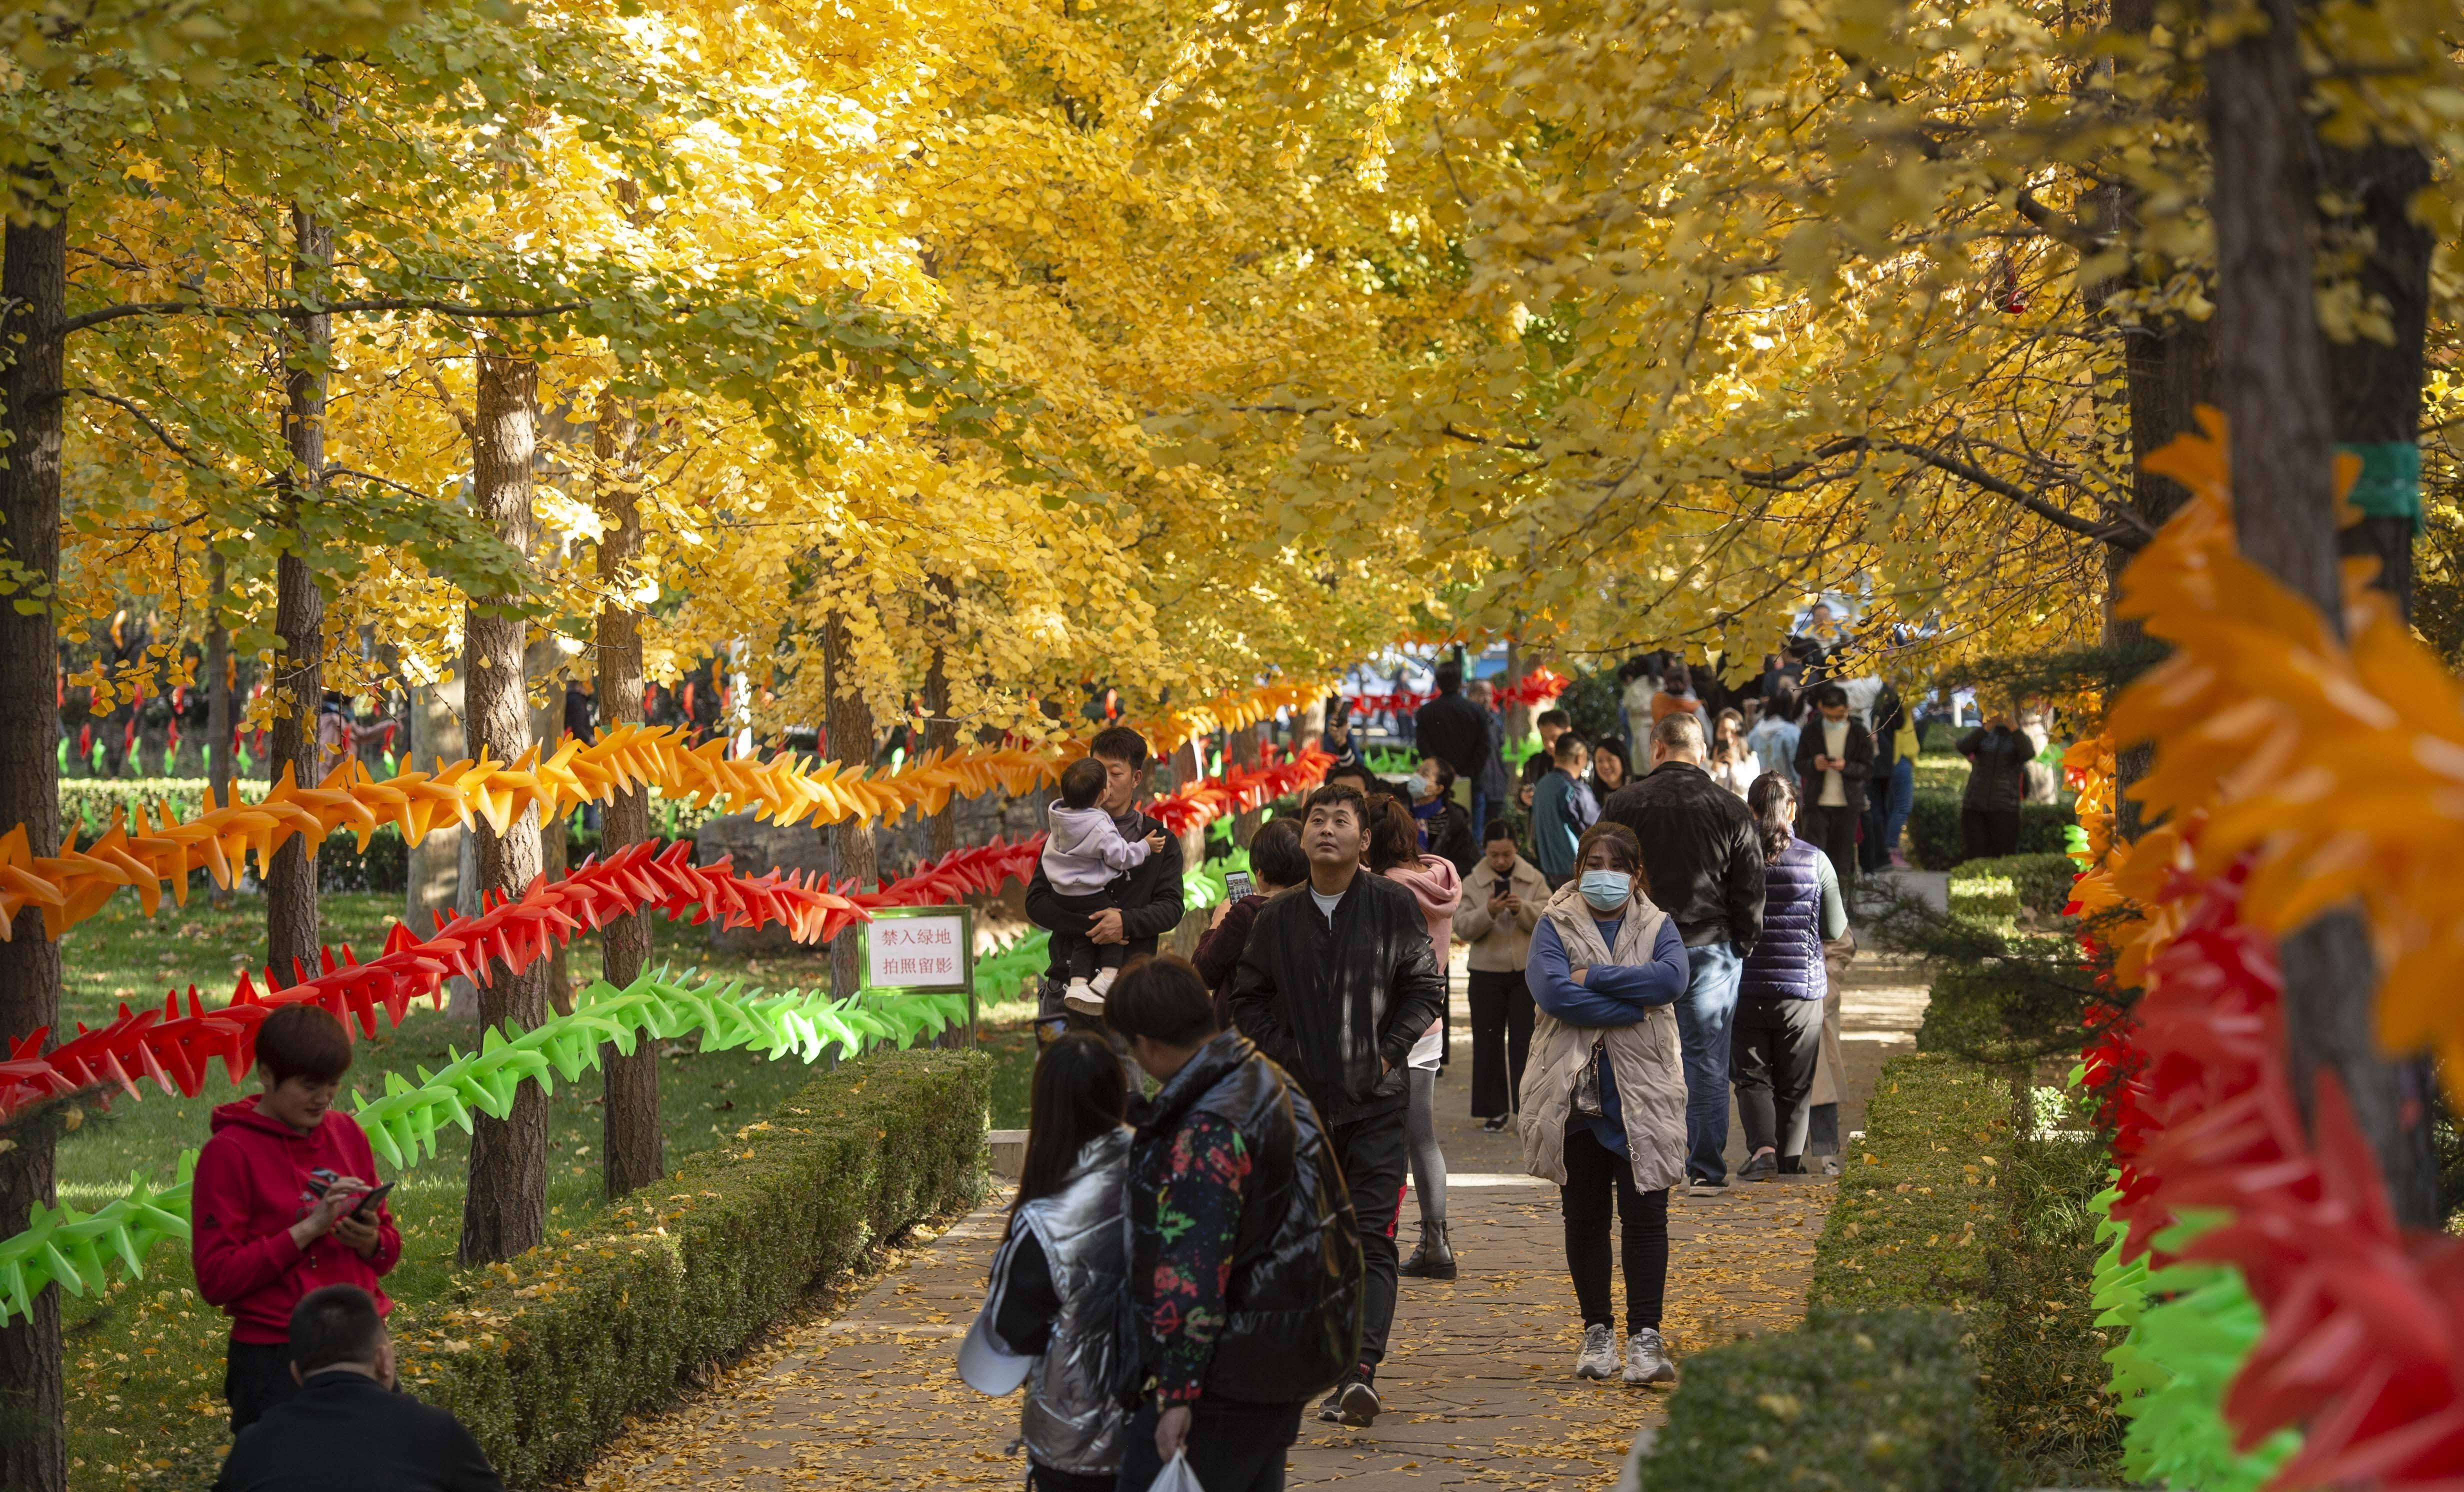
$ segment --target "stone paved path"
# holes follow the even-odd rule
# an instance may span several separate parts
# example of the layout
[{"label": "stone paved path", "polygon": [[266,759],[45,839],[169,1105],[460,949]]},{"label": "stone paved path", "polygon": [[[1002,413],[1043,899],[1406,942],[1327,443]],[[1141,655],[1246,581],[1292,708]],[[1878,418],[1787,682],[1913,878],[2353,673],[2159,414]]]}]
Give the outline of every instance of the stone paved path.
[{"label": "stone paved path", "polygon": [[[1451,1284],[1404,1280],[1390,1356],[1379,1377],[1389,1410],[1373,1431],[1351,1431],[1308,1420],[1289,1465],[1292,1486],[1353,1481],[1364,1489],[1496,1484],[1537,1489],[1608,1488],[1638,1429],[1660,1418],[1664,1398],[1645,1391],[1574,1381],[1570,1374],[1579,1324],[1565,1269],[1554,1189],[1518,1174],[1519,1146],[1511,1134],[1485,1136],[1467,1119],[1468,1029],[1458,994],[1455,1058],[1440,1085],[1453,1184],[1448,1207],[1464,1268]],[[976,1308],[1002,1218],[991,1203],[934,1239],[913,1240],[904,1260],[832,1319],[792,1327],[682,1409],[638,1426],[584,1479],[589,1488],[868,1489],[876,1492],[1020,1485],[1024,1462],[1011,1451],[1018,1401],[983,1399],[956,1380],[955,1349]],[[1795,1320],[1832,1184],[1817,1177],[1741,1187],[1723,1196],[1674,1197],[1666,1329],[1677,1356]],[[1847,981],[1843,1131],[1856,1130],[1881,1058],[1905,1046],[1923,1008],[1923,984],[1903,966],[1868,956]],[[1417,1208],[1407,1201],[1404,1248],[1417,1229]]]}]

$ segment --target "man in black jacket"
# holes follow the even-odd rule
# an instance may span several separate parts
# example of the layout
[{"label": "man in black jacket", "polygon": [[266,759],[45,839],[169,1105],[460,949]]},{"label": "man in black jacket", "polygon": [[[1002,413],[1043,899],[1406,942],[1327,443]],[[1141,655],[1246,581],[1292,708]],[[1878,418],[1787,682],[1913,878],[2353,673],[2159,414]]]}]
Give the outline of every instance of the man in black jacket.
[{"label": "man in black jacket", "polygon": [[[1165,847],[1110,883],[1115,907],[1089,915],[1064,907],[1039,866],[1025,891],[1024,910],[1029,922],[1049,932],[1083,934],[1095,944],[1127,944],[1129,958],[1155,953],[1159,937],[1177,927],[1184,912],[1183,856],[1178,838],[1134,805],[1146,781],[1148,748],[1144,737],[1133,729],[1116,725],[1096,734],[1089,754],[1106,766],[1107,785],[1096,804],[1112,815],[1124,840],[1132,842],[1159,831],[1165,835]],[[1048,970],[1040,991],[1040,1022],[1061,1023],[1066,978]],[[1089,1019],[1089,1028],[1101,1029],[1101,1021]]]},{"label": "man in black jacket", "polygon": [[1752,819],[1743,800],[1711,779],[1703,767],[1705,752],[1701,718],[1688,712],[1665,716],[1652,729],[1651,773],[1613,792],[1601,812],[1601,822],[1621,823],[1635,832],[1641,845],[1648,895],[1676,924],[1687,949],[1690,985],[1676,1005],[1687,1095],[1687,1174],[1694,1188],[1714,1191],[1727,1186],[1725,1149],[1728,1133],[1730,1036],[1744,957],[1761,934],[1764,862]]},{"label": "man in black jacket", "polygon": [[1266,1055],[1295,1076],[1318,1111],[1345,1179],[1359,1234],[1365,1267],[1360,1363],[1320,1407],[1320,1418],[1361,1427],[1372,1424],[1382,1407],[1374,1384],[1397,1301],[1397,1256],[1394,1238],[1406,1169],[1407,1057],[1413,1044],[1443,1013],[1446,977],[1433,952],[1417,898],[1395,882],[1369,873],[1361,863],[1368,840],[1366,801],[1348,783],[1322,786],[1308,799],[1301,834],[1310,868],[1308,885],[1275,897],[1260,911],[1234,977],[1229,1000],[1237,1026]]},{"label": "man in black jacket", "polygon": [[355,1285],[331,1285],[302,1297],[291,1317],[290,1347],[299,1392],[239,1433],[215,1483],[215,1492],[320,1492],[343,1484],[358,1492],[503,1492],[502,1483],[474,1439],[451,1413],[395,1392],[394,1351],[371,1296]]},{"label": "man in black jacket", "polygon": [[1485,764],[1494,754],[1488,713],[1463,693],[1463,674],[1459,664],[1447,663],[1435,669],[1437,696],[1418,712],[1415,732],[1418,752],[1423,758],[1435,757],[1447,763],[1457,779],[1478,789]]},{"label": "man in black jacket", "polygon": [[1874,740],[1864,725],[1853,717],[1846,691],[1836,683],[1817,686],[1809,697],[1814,710],[1801,726],[1796,760],[1799,788],[1798,834],[1829,856],[1844,897],[1853,888],[1858,864],[1857,832],[1866,805],[1867,786],[1875,757]]}]

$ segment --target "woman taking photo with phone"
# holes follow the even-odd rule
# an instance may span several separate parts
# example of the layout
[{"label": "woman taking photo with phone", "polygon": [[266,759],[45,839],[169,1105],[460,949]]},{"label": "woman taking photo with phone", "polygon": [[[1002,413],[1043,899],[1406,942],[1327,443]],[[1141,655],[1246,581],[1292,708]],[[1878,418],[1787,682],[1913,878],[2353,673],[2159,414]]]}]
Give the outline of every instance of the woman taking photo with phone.
[{"label": "woman taking photo with phone", "polygon": [[988,1330],[994,1356],[1034,1359],[1025,1371],[1021,1437],[1030,1459],[1029,1485],[1037,1492],[1111,1492],[1120,1464],[1127,1413],[1119,1400],[1135,1367],[1121,1350],[1129,1307],[1124,1201],[1131,1131],[1123,1126],[1128,1086],[1122,1064],[1102,1037],[1075,1031],[1059,1038],[1040,1055],[1031,1080],[1030,1126],[1022,1174],[1004,1240],[994,1257],[986,1304],[961,1359],[962,1373],[982,1389],[969,1352]]},{"label": "woman taking photo with phone", "polygon": [[1611,1301],[1610,1212],[1617,1213],[1627,1304],[1622,1376],[1627,1384],[1669,1386],[1678,1378],[1661,1333],[1668,1254],[1667,1190],[1684,1176],[1686,1097],[1673,1001],[1686,990],[1690,968],[1677,925],[1650,901],[1639,840],[1623,823],[1602,823],[1586,831],[1576,848],[1576,877],[1551,896],[1532,933],[1526,978],[1538,1012],[1522,1093],[1521,1130],[1527,1172],[1560,1185],[1568,1262],[1585,1325],[1575,1376],[1605,1379],[1621,1369]]}]

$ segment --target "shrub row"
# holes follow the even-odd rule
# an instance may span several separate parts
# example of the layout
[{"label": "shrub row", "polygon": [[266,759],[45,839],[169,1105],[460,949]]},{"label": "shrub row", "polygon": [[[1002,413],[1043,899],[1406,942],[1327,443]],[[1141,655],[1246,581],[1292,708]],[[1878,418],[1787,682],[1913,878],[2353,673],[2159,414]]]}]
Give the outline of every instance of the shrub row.
[{"label": "shrub row", "polygon": [[1973,917],[2007,931],[2015,924],[2050,929],[2060,926],[2078,867],[2063,853],[2036,853],[1966,861],[1954,868],[1948,875],[1947,893],[1951,914]]},{"label": "shrub row", "polygon": [[516,1261],[466,1273],[446,1301],[403,1310],[396,1327],[405,1378],[422,1397],[451,1409],[473,1431],[509,1486],[536,1486],[575,1473],[635,1415],[660,1408],[694,1371],[739,1351],[802,1298],[917,1221],[971,1205],[980,1195],[989,1064],[979,1052],[925,1050],[877,1054],[819,1077],[763,1120],[737,1132],[737,1144],[692,1157],[591,1231],[577,1230]]},{"label": "shrub row", "polygon": [[[1920,868],[1947,870],[1961,863],[1964,853],[1960,823],[1961,803],[1958,790],[1931,790],[1919,786],[1905,830],[1907,854]],[[2022,855],[2062,852],[2074,816],[2067,803],[2049,804],[2022,804],[2017,852]]]},{"label": "shrub row", "polygon": [[1961,1492],[2003,1485],[2108,1484],[2117,1475],[2121,1427],[2102,1393],[2104,1336],[2093,1327],[2094,1197],[2101,1152],[2090,1143],[2036,1136],[2018,1121],[2011,1076],[1930,1052],[1895,1057],[1880,1076],[1861,1140],[1850,1142],[1837,1196],[1816,1249],[1806,1327],[1691,1357],[1658,1446],[1643,1464],[1642,1484],[1656,1492],[1743,1485]]}]

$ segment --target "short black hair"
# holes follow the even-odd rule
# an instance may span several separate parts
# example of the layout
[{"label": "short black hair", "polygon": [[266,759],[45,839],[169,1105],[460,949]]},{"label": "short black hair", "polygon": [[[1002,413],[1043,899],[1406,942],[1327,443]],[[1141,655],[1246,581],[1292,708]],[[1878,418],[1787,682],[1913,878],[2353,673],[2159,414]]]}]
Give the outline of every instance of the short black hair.
[{"label": "short black hair", "polygon": [[1588,751],[1588,744],[1579,732],[1569,729],[1558,736],[1551,750],[1552,760],[1561,761],[1570,759],[1577,751]]},{"label": "short black hair", "polygon": [[1303,804],[1303,817],[1322,806],[1346,806],[1364,832],[1371,827],[1368,795],[1345,783],[1335,781],[1331,779],[1309,795]]},{"label": "short black hair", "polygon": [[1074,810],[1092,807],[1101,797],[1109,779],[1107,769],[1102,761],[1089,755],[1070,763],[1061,772],[1059,785],[1064,803]]},{"label": "short black hair", "polygon": [[1812,704],[1816,710],[1848,704],[1848,696],[1843,687],[1833,683],[1824,683],[1812,690],[1810,699]]},{"label": "short black hair", "polygon": [[292,1360],[302,1378],[339,1365],[373,1365],[384,1339],[383,1320],[370,1294],[355,1284],[334,1284],[312,1291],[297,1303],[290,1317],[289,1345]]},{"label": "short black hair", "polygon": [[1463,680],[1463,670],[1460,665],[1449,662],[1438,667],[1435,671],[1436,688],[1441,692],[1454,692],[1462,687]]},{"label": "short black hair", "polygon": [[1375,777],[1365,764],[1355,762],[1339,765],[1330,770],[1322,781],[1324,785],[1335,784],[1339,779],[1355,779],[1360,785],[1356,789],[1364,798],[1383,790]]},{"label": "short black hair", "polygon": [[1166,954],[1133,959],[1122,972],[1105,998],[1105,1020],[1111,1029],[1125,1038],[1143,1037],[1172,1047],[1195,1046],[1217,1033],[1212,995],[1202,976],[1191,962],[1176,954]]},{"label": "short black hair", "polygon": [[1550,725],[1571,728],[1572,722],[1570,713],[1562,709],[1551,709],[1541,712],[1535,718],[1535,726]]},{"label": "short black hair", "polygon": [[319,1005],[293,1002],[274,1009],[257,1026],[254,1038],[255,1061],[275,1085],[297,1076],[316,1083],[337,1082],[351,1065],[351,1041],[342,1021]]},{"label": "short black hair", "polygon": [[1298,822],[1287,815],[1269,821],[1255,833],[1248,847],[1249,864],[1255,879],[1283,888],[1295,887],[1309,878],[1309,863],[1303,849]]},{"label": "short black hair", "polygon": [[1514,831],[1510,823],[1505,819],[1493,817],[1486,823],[1483,839],[1484,845],[1502,840],[1511,841],[1515,839]]},{"label": "short black hair", "polygon": [[1141,733],[1130,727],[1115,725],[1099,732],[1089,744],[1089,756],[1126,762],[1133,771],[1143,772],[1147,767],[1150,754],[1148,742]]}]

